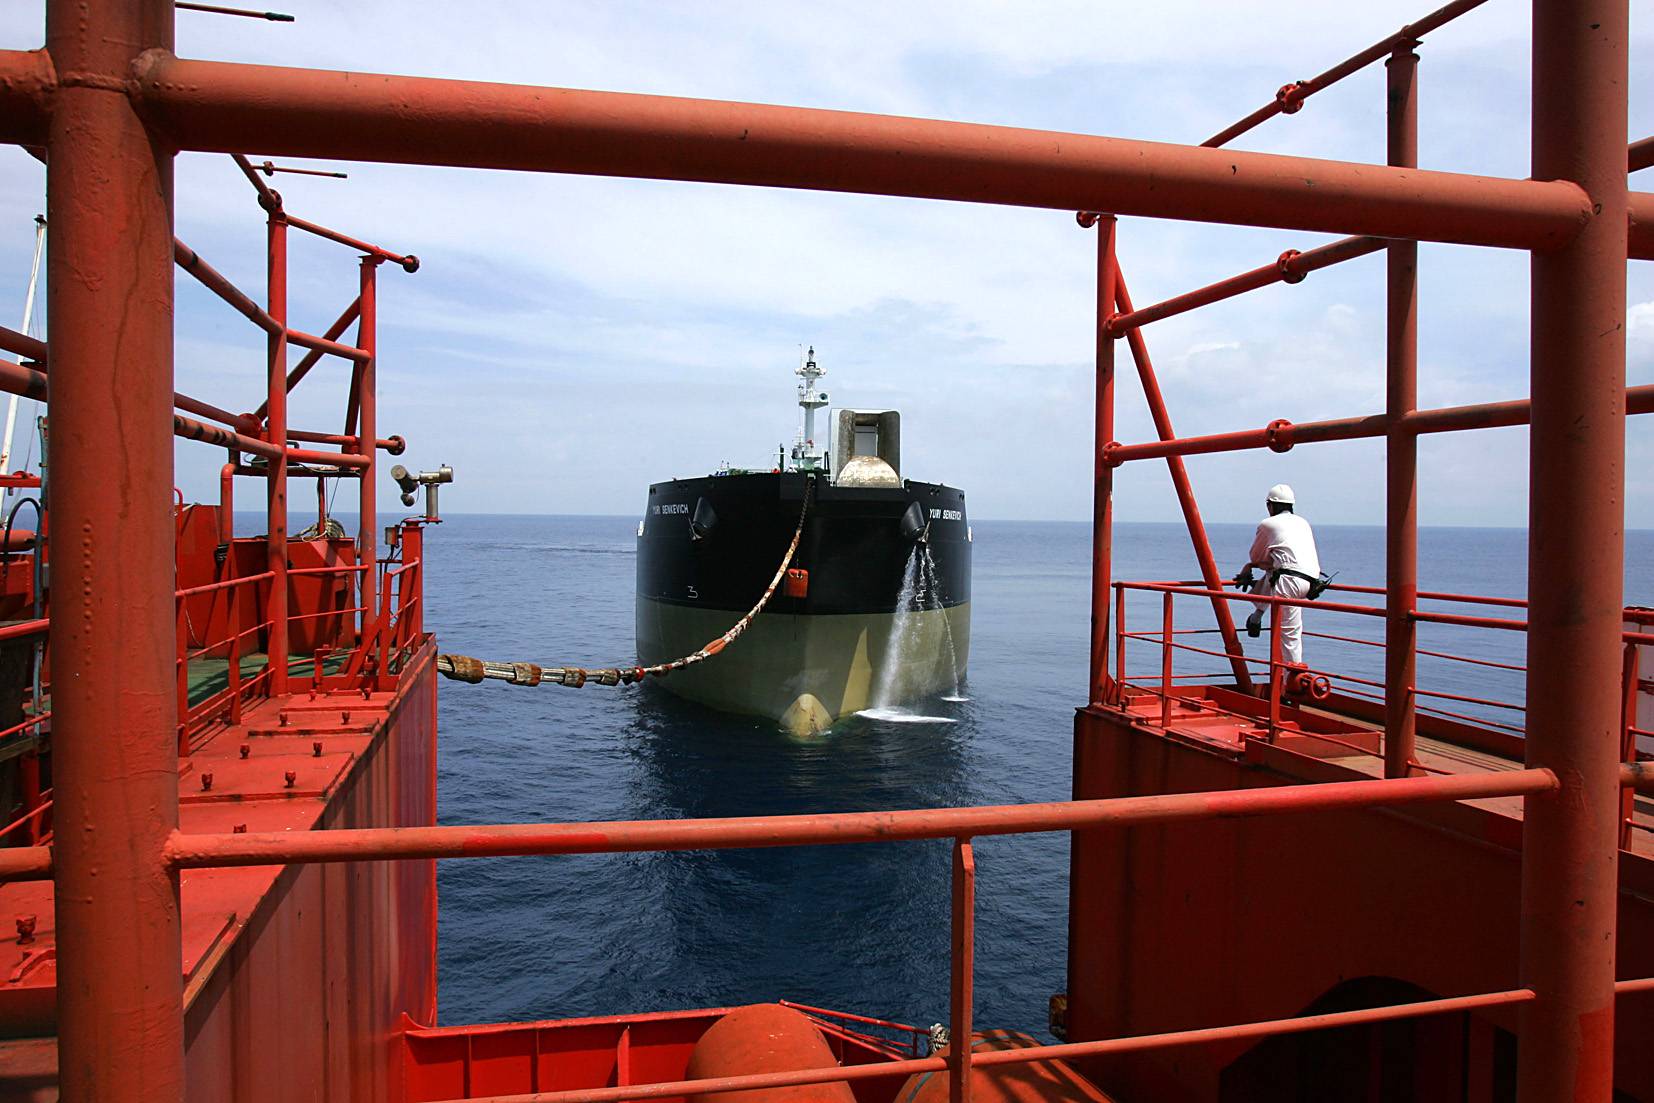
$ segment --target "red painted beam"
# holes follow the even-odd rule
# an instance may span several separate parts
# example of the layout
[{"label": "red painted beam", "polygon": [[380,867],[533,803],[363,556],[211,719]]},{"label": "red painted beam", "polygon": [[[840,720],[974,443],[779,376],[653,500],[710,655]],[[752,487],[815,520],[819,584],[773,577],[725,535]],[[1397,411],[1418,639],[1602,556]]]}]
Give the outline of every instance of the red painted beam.
[{"label": "red painted beam", "polygon": [[1543,769],[1482,774],[1376,780],[1039,804],[724,819],[360,829],[218,835],[174,833],[168,848],[169,861],[178,869],[307,862],[752,848],[1010,834],[1350,808],[1389,806],[1405,803],[1541,793],[1556,788],[1556,778]]},{"label": "red painted beam", "polygon": [[1517,1081],[1519,1099],[1609,1103],[1614,1093],[1615,964],[1621,800],[1620,767],[1625,471],[1627,164],[1629,13],[1625,0],[1533,0],[1532,174],[1535,179],[1569,179],[1585,188],[1600,212],[1567,247],[1532,257],[1530,284],[1530,436],[1526,764],[1555,770],[1563,785],[1552,798],[1529,801],[1523,830],[1519,977],[1537,996],[1520,1014]]},{"label": "red painted beam", "polygon": [[1654,166],[1654,135],[1632,143],[1628,148],[1628,171],[1633,172]]},{"label": "red painted beam", "polygon": [[1117,315],[1109,324],[1109,335],[1117,337],[1144,325],[1280,282],[1298,283],[1309,273],[1335,264],[1385,249],[1386,239],[1371,237],[1351,237],[1304,252],[1289,250],[1272,263],[1138,310]]},{"label": "red painted beam", "polygon": [[332,229],[286,213],[285,219],[290,226],[349,247],[379,260],[392,262],[412,273],[418,270],[420,262],[416,256],[398,254],[364,241],[354,238]]},{"label": "red painted beam", "polygon": [[32,146],[45,146],[51,110],[51,97],[58,84],[51,59],[44,49],[26,51],[0,49],[0,142]]},{"label": "red painted beam", "polygon": [[0,325],[0,349],[14,354],[24,359],[45,363],[48,355],[48,343]]},{"label": "red painted beam", "polygon": [[178,877],[164,860],[165,841],[178,825],[173,447],[168,421],[173,412],[172,148],[154,140],[124,91],[137,55],[172,50],[172,5],[164,0],[49,0],[45,37],[58,71],[75,77],[52,94],[47,175],[47,289],[52,332],[52,430],[48,443],[54,533],[61,553],[53,557],[52,682],[58,1089],[63,1099],[91,1103],[131,1099],[135,1092],[160,1103],[184,1099],[183,971]]},{"label": "red painted beam", "polygon": [[[1119,1038],[973,1053],[970,1064],[984,1067],[1013,1065],[1198,1045],[1241,1041],[1524,1003],[1534,998],[1529,989],[1503,991],[1284,1019]],[[926,1058],[708,1079],[483,1097],[470,1096],[445,1103],[621,1103],[625,1101],[682,1097],[699,1098],[727,1092],[902,1077],[943,1071],[949,1066],[946,1057]]]},{"label": "red painted beam", "polygon": [[1299,81],[1281,87],[1274,100],[1203,142],[1204,146],[1219,147],[1279,114],[1297,112],[1308,97],[1390,54],[1399,47],[1415,44],[1425,35],[1482,4],[1487,0],[1455,0],[1412,24],[1408,25],[1307,81]]},{"label": "red painted beam", "polygon": [[[1298,444],[1385,436],[1389,424],[1385,414],[1295,424],[1281,419],[1264,428],[1163,441],[1111,445],[1106,451],[1107,462],[1115,464],[1174,455],[1196,455],[1268,447],[1285,452]],[[1417,435],[1454,431],[1522,425],[1530,421],[1532,401],[1521,400],[1415,411],[1402,417],[1402,430]],[[1654,413],[1654,384],[1629,387],[1625,389],[1625,410],[1628,415]]]},{"label": "red painted beam", "polygon": [[191,150],[232,152],[251,147],[285,155],[683,180],[879,194],[1117,213],[1528,248],[1555,248],[1572,239],[1591,214],[1586,195],[1568,182],[1500,179],[1031,130],[779,106],[187,60],[156,55],[142,64],[134,93],[147,116]]}]

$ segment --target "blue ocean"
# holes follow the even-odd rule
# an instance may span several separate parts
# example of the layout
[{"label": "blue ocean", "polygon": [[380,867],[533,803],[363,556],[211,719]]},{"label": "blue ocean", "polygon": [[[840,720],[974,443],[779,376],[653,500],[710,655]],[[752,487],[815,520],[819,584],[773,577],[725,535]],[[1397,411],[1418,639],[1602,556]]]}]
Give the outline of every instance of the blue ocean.
[{"label": "blue ocean", "polygon": [[[1088,524],[975,521],[972,643],[964,701],[923,700],[898,719],[847,718],[818,739],[792,739],[764,721],[720,714],[675,698],[653,683],[629,688],[440,684],[439,820],[446,824],[738,816],[1062,800],[1069,796],[1073,709],[1085,699],[1090,574]],[[949,848],[942,841],[721,852],[468,860],[440,863],[439,1015],[443,1023],[520,1020],[729,1005],[785,998],[922,1025],[947,1020],[949,973]],[[611,666],[632,662],[635,518],[459,515],[428,533],[428,621],[444,651],[554,665]],[[978,840],[977,1024],[1044,1032],[1048,995],[1064,989],[1068,837],[1055,834]],[[1525,593],[1525,531],[1443,528],[1420,533],[1421,585],[1428,590],[1508,596]],[[1308,663],[1374,682],[1382,679],[1382,650],[1346,640],[1381,640],[1381,620],[1313,610],[1306,618]],[[1185,529],[1175,524],[1117,524],[1116,578],[1188,579],[1197,573]],[[1383,585],[1383,530],[1367,527],[1319,527],[1321,563],[1346,583]],[[1420,688],[1520,705],[1519,673],[1423,656]],[[1520,665],[1521,633],[1425,625],[1422,648]],[[1627,543],[1627,602],[1654,605],[1654,532],[1634,532]],[[1220,565],[1231,574],[1250,546],[1251,526],[1211,526]],[[1433,697],[1430,705],[1520,727],[1522,712]],[[1142,593],[1128,607],[1128,630],[1159,631],[1160,597]],[[1149,680],[1160,670],[1156,644],[1132,641],[1127,672]],[[1176,603],[1177,629],[1211,629],[1211,610],[1195,597]],[[1182,651],[1175,668],[1188,676],[1223,670],[1222,660]],[[1426,603],[1426,608],[1520,617],[1520,611]],[[1178,639],[1217,650],[1216,635],[1195,633]],[[1265,656],[1268,637],[1247,643],[1251,654]]]}]

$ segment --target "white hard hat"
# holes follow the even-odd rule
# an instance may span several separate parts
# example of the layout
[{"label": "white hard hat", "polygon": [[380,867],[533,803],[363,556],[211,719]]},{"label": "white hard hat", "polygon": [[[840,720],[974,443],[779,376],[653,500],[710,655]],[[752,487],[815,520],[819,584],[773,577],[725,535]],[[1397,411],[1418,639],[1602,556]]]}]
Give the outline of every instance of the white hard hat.
[{"label": "white hard hat", "polygon": [[1286,484],[1277,484],[1269,490],[1266,499],[1267,503],[1273,503],[1291,505],[1295,504],[1295,496],[1291,487]]}]

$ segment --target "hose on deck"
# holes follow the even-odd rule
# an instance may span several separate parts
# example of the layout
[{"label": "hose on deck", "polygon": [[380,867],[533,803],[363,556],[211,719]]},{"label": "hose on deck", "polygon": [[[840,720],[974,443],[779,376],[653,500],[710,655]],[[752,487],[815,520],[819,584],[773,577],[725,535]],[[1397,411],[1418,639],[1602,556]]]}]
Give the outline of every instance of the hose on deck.
[{"label": "hose on deck", "polygon": [[814,483],[812,478],[806,480],[799,520],[790,543],[771,581],[756,604],[726,632],[689,655],[664,663],[643,667],[613,667],[593,669],[572,666],[546,667],[528,662],[499,662],[452,654],[441,654],[436,657],[436,670],[447,678],[475,684],[487,680],[501,680],[510,684],[532,686],[547,683],[579,688],[589,683],[608,686],[633,684],[650,676],[661,677],[704,661],[718,654],[742,634],[769,602],[785,575],[800,544]]}]

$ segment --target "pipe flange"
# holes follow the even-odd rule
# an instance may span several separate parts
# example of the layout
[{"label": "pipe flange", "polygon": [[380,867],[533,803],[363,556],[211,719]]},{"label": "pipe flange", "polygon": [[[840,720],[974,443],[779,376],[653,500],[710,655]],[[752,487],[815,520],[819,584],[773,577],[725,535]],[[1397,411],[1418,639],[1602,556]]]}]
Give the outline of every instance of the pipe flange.
[{"label": "pipe flange", "polygon": [[1291,263],[1303,254],[1298,249],[1287,249],[1277,258],[1276,266],[1281,275],[1282,281],[1289,284],[1296,284],[1301,282],[1307,277],[1307,272],[1293,270]]},{"label": "pipe flange", "polygon": [[1307,93],[1307,82],[1300,80],[1281,86],[1276,93],[1275,98],[1283,114],[1293,114],[1301,110]]},{"label": "pipe flange", "polygon": [[1267,425],[1266,432],[1268,446],[1273,452],[1282,453],[1290,451],[1295,444],[1289,435],[1293,425],[1288,419],[1276,419]]}]

